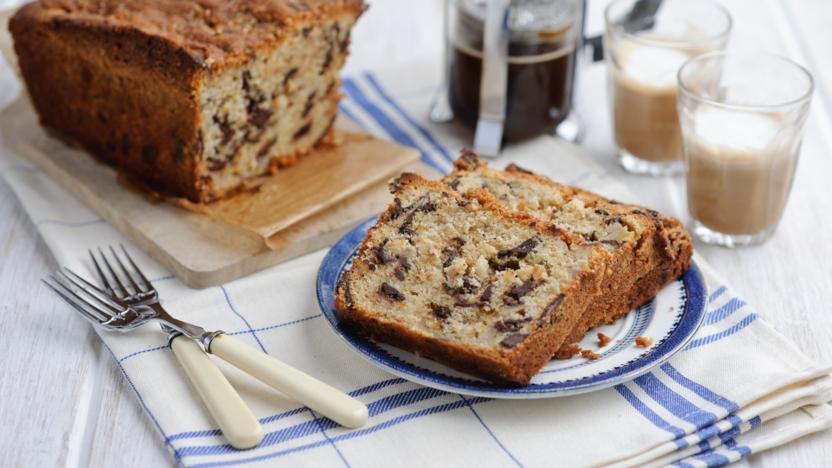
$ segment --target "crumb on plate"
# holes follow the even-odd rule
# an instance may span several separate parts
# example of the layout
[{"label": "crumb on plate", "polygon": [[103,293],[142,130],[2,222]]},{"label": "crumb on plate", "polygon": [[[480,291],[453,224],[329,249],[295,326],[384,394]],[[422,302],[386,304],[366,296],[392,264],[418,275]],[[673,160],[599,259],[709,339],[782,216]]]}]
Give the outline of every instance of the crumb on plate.
[{"label": "crumb on plate", "polygon": [[594,360],[599,358],[602,356],[598,354],[591,350],[585,349],[580,352],[581,356],[585,358],[590,360]]},{"label": "crumb on plate", "polygon": [[654,340],[650,337],[641,336],[637,336],[635,339],[635,343],[637,347],[646,348],[650,347],[653,344]]}]

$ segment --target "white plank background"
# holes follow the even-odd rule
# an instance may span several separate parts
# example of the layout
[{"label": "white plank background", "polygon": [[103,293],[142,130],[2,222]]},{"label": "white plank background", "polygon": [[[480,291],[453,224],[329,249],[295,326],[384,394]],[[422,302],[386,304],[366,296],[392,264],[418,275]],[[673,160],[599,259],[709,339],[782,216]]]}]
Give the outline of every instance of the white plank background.
[{"label": "white plank background", "polygon": [[[0,418],[5,426],[0,441],[0,466],[20,467],[33,466],[164,466],[173,463],[109,355],[105,354],[86,324],[75,318],[37,283],[56,264],[7,185],[0,183]],[[780,331],[794,340],[803,351],[817,359],[832,360],[832,216],[832,3],[828,0],[720,0],[733,14],[735,26],[730,47],[737,49],[762,49],[784,54],[806,65],[815,74],[817,89],[792,196],[780,229],[766,245],[732,251],[698,244],[697,249]],[[438,57],[441,47],[441,0],[370,0],[371,7],[357,26],[348,70],[401,65]],[[658,208],[685,217],[679,179],[648,179],[626,175],[614,163],[606,108],[582,109],[591,128],[584,146],[593,157]],[[832,435],[828,432],[800,439],[786,446],[752,456],[746,463],[756,466],[832,466]],[[590,0],[589,33],[600,31],[604,0]],[[0,8],[18,1],[0,0]]]}]

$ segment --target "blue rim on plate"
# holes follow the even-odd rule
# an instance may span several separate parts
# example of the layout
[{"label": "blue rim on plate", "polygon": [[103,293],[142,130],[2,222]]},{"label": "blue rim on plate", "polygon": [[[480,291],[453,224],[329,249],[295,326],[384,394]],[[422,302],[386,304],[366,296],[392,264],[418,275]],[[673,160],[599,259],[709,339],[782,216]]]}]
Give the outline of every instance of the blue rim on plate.
[{"label": "blue rim on plate", "polygon": [[[484,381],[472,376],[468,378],[458,373],[454,376],[420,367],[384,349],[388,345],[380,345],[368,340],[340,324],[334,305],[334,294],[340,276],[349,266],[368,230],[376,221],[374,217],[363,222],[343,236],[329,251],[322,262],[317,277],[317,296],[320,308],[335,333],[350,347],[372,363],[393,374],[411,381],[442,390],[470,395],[498,398],[544,398],[577,394],[609,387],[638,377],[666,361],[685,346],[694,336],[705,316],[706,288],[699,268],[693,262],[687,272],[676,282],[680,284],[677,318],[669,327],[667,334],[651,348],[635,358],[615,367],[579,378],[543,383],[532,383],[522,386],[512,386]],[[635,316],[635,322],[648,321],[657,313],[655,303],[650,302],[627,316]],[[628,333],[628,339],[634,338],[632,331],[638,328],[633,324]],[[581,366],[573,364],[570,369]]]}]

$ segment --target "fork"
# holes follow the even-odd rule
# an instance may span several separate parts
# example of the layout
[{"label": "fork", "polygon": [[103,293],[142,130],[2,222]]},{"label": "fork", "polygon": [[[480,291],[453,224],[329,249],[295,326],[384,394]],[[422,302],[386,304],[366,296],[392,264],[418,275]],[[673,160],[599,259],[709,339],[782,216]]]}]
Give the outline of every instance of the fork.
[{"label": "fork", "polygon": [[[99,288],[67,268],[60,269],[45,282],[48,286],[92,323],[107,330],[128,331],[155,320],[175,331],[200,342],[206,351],[217,356],[298,402],[348,428],[362,427],[368,419],[368,409],[363,403],[308,375],[284,363],[229,336],[222,331],[209,331],[196,325],[173,318],[162,306],[156,289],[137,266],[125,248],[121,245],[121,250],[128,264],[128,268],[113,248],[109,248],[114,262],[109,261],[102,251],[98,249],[103,269],[94,255],[90,252],[95,268],[106,290]],[[119,267],[120,276],[113,267],[113,262]]]},{"label": "fork", "polygon": [[[223,434],[232,446],[239,449],[246,449],[259,445],[265,434],[263,427],[237,392],[197,342],[163,323],[160,328],[168,335],[168,343],[172,351],[213,418],[221,429]],[[98,274],[110,296],[119,299],[135,313],[142,315],[134,309],[146,305],[159,296],[146,292],[137,292],[129,295],[124,288],[116,290],[112,287],[91,250],[89,253]],[[129,331],[145,322],[141,320],[133,320],[133,316],[121,317],[121,322],[116,322],[117,318],[111,318],[112,322],[105,324],[93,323],[106,329],[118,331]],[[100,257],[106,262],[106,258],[99,248]],[[113,275],[110,263],[105,263]],[[63,279],[67,276],[63,273],[58,273]],[[46,283],[50,288],[54,289],[53,285]],[[116,254],[110,246],[111,253]],[[78,276],[68,270],[70,274]]]}]

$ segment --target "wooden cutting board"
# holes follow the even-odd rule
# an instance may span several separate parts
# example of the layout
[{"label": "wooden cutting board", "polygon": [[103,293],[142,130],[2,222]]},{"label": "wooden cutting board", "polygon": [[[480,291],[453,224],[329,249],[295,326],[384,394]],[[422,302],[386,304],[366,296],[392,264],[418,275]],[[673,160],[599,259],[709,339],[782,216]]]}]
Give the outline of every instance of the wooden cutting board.
[{"label": "wooden cutting board", "polygon": [[[280,197],[288,197],[278,206],[263,206],[272,218],[265,230],[254,229],[244,223],[224,222],[169,203],[150,201],[146,195],[126,187],[112,168],[99,163],[87,154],[48,135],[40,126],[27,98],[23,97],[0,114],[0,129],[7,145],[29,159],[62,186],[189,286],[202,288],[227,282],[329,245],[359,222],[382,210],[390,200],[386,184],[392,177],[405,170],[433,177],[436,172],[419,162],[418,151],[366,136],[346,136],[341,144],[326,154],[313,153],[278,175],[286,188]],[[238,203],[248,207],[259,204],[256,199]],[[233,203],[219,206],[215,210],[232,209]],[[338,165],[335,169],[328,168],[328,162]]]}]

